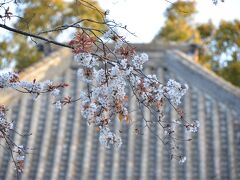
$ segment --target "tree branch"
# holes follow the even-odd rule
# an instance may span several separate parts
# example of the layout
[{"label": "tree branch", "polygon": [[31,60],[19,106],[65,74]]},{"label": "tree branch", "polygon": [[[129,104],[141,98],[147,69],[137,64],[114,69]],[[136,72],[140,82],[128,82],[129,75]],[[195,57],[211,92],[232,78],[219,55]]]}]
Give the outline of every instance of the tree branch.
[{"label": "tree branch", "polygon": [[20,34],[24,36],[30,37],[42,40],[49,43],[54,44],[58,46],[64,47],[68,48],[73,49],[73,47],[69,45],[62,43],[52,40],[46,38],[41,36],[29,33],[24,31],[9,27],[9,26],[2,24],[0,24],[0,28],[2,28],[15,33]]}]

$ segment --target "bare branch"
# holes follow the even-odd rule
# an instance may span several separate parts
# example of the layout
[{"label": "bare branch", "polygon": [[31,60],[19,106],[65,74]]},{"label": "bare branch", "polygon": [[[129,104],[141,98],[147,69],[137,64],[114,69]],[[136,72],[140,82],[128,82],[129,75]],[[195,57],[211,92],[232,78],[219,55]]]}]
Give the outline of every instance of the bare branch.
[{"label": "bare branch", "polygon": [[72,49],[74,48],[70,46],[66,44],[65,44],[52,40],[49,39],[41,36],[29,33],[24,31],[9,27],[9,26],[2,24],[0,24],[0,28],[2,28],[12,32],[26,36],[26,37],[30,37],[42,40],[48,43],[57,45],[58,46],[64,47]]}]

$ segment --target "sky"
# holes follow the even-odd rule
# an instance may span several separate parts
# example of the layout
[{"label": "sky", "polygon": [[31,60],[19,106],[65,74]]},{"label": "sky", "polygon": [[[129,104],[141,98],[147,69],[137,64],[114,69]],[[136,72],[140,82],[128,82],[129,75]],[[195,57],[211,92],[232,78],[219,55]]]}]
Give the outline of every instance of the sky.
[{"label": "sky", "polygon": [[[150,42],[159,31],[165,20],[164,13],[167,7],[171,5],[167,0],[98,0],[102,8],[106,10],[110,10],[109,18],[113,19],[117,22],[127,26],[129,30],[137,35],[137,37],[132,36],[128,36],[128,40],[131,42],[146,43]],[[227,20],[240,19],[240,0],[227,0],[223,3],[219,2],[218,5],[214,5],[211,0],[196,0],[197,4],[197,10],[198,12],[195,17],[196,22],[206,22],[211,18],[214,24],[218,25],[221,19]],[[176,2],[176,0],[168,0],[172,2]]]}]

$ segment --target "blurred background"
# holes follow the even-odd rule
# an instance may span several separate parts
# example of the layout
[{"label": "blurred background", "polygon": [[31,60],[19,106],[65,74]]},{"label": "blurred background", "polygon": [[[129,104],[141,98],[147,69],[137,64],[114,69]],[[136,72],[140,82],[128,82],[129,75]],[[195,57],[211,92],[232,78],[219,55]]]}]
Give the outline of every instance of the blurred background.
[{"label": "blurred background", "polygon": [[[240,179],[240,88],[240,25],[239,12],[240,0],[234,0],[213,4],[214,0],[179,1],[173,0],[98,0],[85,0],[103,11],[109,10],[110,14],[106,17],[126,26],[135,36],[119,30],[131,43],[135,43],[137,50],[148,53],[151,60],[146,68],[149,73],[157,74],[163,83],[172,78],[189,85],[189,91],[183,99],[181,107],[186,115],[186,120],[190,122],[200,120],[199,133],[190,134],[193,141],[187,142],[181,139],[190,137],[183,126],[176,130],[177,136],[180,140],[179,147],[187,158],[186,163],[180,166],[178,161],[170,161],[170,150],[164,147],[156,137],[157,132],[164,137],[164,133],[157,125],[150,128],[144,128],[144,137],[134,132],[136,127],[141,129],[144,123],[142,117],[146,114],[148,118],[153,118],[147,111],[133,112],[132,118],[138,122],[136,126],[131,126],[126,122],[115,121],[111,125],[116,132],[121,130],[123,143],[119,152],[114,149],[105,150],[98,142],[99,135],[94,126],[88,126],[85,119],[80,116],[81,107],[79,102],[64,107],[61,112],[52,106],[52,100],[48,94],[41,96],[35,101],[29,95],[8,93],[8,91],[1,91],[0,102],[9,108],[8,116],[14,123],[14,127],[20,132],[32,133],[32,137],[21,137],[13,133],[12,138],[25,147],[34,147],[35,152],[26,157],[25,166],[25,171],[19,179],[99,179],[103,180],[112,179],[161,179],[217,180]],[[74,99],[78,98],[81,90],[86,87],[79,79],[77,71],[78,67],[72,63],[72,52],[66,48],[58,48],[45,42],[16,34],[11,33],[0,28],[0,64],[1,70],[10,69],[20,72],[23,79],[50,80],[69,83],[71,88],[66,88],[60,94],[64,96],[69,95]],[[79,1],[71,0],[23,0],[17,5],[12,1],[7,6],[12,13],[20,17],[12,17],[4,22],[0,17],[0,23],[34,34],[38,35],[67,44],[74,36],[74,30],[70,28],[63,32],[57,31],[46,33],[44,31],[66,24],[71,24],[77,20],[87,18],[97,21],[102,21],[101,16],[93,9],[82,6]],[[9,152],[0,147],[0,179],[15,179],[15,173]],[[171,122],[176,118],[176,111],[166,106],[166,122]],[[94,28],[106,31],[106,27],[100,24],[84,22],[80,24],[87,28]],[[131,97],[129,101],[130,108],[138,108],[135,100]],[[182,47],[187,47],[188,51],[180,52]],[[4,13],[5,9],[1,8],[0,14]]]}]

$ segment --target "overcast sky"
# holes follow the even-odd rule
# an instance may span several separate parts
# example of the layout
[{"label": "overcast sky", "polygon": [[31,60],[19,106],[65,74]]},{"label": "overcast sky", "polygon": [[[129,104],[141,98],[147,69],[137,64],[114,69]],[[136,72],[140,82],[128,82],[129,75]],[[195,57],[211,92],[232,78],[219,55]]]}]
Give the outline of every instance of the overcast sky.
[{"label": "overcast sky", "polygon": [[[171,4],[165,0],[98,0],[103,9],[110,9],[110,13],[109,17],[127,26],[129,30],[137,35],[138,38],[132,37],[127,38],[132,42],[150,42],[161,27],[164,23],[165,18],[164,18],[163,14],[167,7]],[[232,20],[240,17],[240,0],[227,0],[223,3],[219,2],[217,6],[213,5],[212,0],[196,0],[198,13],[195,17],[196,22],[206,22],[211,18],[215,24],[218,24],[221,19]],[[174,2],[177,0],[168,0]]]}]

